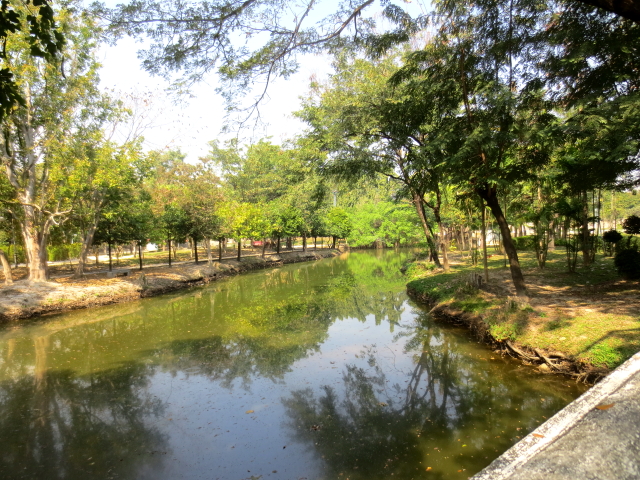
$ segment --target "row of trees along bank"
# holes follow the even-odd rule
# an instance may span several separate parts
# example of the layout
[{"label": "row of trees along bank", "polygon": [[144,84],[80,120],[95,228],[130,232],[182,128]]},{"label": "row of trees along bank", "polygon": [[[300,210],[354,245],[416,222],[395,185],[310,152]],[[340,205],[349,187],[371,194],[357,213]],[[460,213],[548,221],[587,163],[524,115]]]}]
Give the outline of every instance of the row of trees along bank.
[{"label": "row of trees along bank", "polygon": [[[450,239],[469,237],[471,231],[485,232],[492,222],[508,259],[516,292],[527,293],[512,232],[524,224],[533,226],[540,268],[544,268],[546,248],[559,229],[586,266],[592,261],[610,195],[626,198],[637,183],[640,124],[640,32],[636,22],[575,2],[442,0],[434,3],[436,15],[427,23],[390,6],[384,13],[398,28],[393,32],[359,37],[365,42],[343,43],[335,51],[335,73],[324,83],[313,81],[298,116],[310,126],[304,135],[281,147],[264,140],[244,148],[235,143],[211,142],[210,154],[196,165],[184,162],[179,152],[142,153],[138,139],[118,144],[104,133],[128,114],[121,104],[98,91],[95,55],[100,30],[92,15],[76,6],[60,8],[56,16],[66,39],[65,55],[58,63],[33,55],[28,34],[12,36],[7,43],[6,53],[22,79],[23,99],[3,120],[1,199],[5,217],[20,230],[32,282],[47,279],[46,247],[55,236],[82,244],[77,274],[82,272],[93,243],[145,242],[153,236],[173,243],[188,234],[195,242],[211,238],[278,238],[321,235],[347,236],[341,227],[352,213],[383,202],[415,208],[412,226],[419,225],[433,261],[447,270]],[[258,65],[257,61],[237,66],[236,72]],[[361,221],[360,232],[372,227]]]}]

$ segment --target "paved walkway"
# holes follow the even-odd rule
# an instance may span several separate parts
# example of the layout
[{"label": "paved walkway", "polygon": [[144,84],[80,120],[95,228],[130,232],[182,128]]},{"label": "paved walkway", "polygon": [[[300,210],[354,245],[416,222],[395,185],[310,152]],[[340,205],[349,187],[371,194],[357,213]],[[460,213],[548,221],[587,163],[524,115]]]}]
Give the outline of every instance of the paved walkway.
[{"label": "paved walkway", "polygon": [[604,379],[509,450],[471,479],[478,480],[622,480],[640,479],[640,353],[638,353]]}]

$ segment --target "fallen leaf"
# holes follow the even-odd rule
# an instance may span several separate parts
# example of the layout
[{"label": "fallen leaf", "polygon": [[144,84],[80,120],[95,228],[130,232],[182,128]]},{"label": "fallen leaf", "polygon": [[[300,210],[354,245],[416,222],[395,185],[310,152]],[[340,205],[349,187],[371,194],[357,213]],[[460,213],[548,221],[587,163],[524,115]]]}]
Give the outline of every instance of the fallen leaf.
[{"label": "fallen leaf", "polygon": [[607,410],[611,408],[616,404],[614,403],[611,404],[601,405],[595,407],[596,409],[603,410]]},{"label": "fallen leaf", "polygon": [[248,410],[244,413],[249,414],[254,413],[254,410]]},{"label": "fallen leaf", "polygon": [[428,467],[427,466],[426,471],[428,471],[432,470],[432,467]]},{"label": "fallen leaf", "polygon": [[533,433],[535,434],[531,434],[535,437],[538,438],[544,438],[544,435]]}]

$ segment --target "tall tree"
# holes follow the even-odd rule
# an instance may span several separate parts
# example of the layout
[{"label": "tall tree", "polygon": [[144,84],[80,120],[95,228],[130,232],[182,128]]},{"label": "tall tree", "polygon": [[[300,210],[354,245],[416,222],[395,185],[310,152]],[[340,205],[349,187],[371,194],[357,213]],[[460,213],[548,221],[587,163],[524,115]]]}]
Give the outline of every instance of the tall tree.
[{"label": "tall tree", "polygon": [[93,56],[98,29],[92,19],[86,15],[76,16],[73,8],[60,11],[59,22],[66,33],[67,47],[63,62],[55,65],[32,57],[29,35],[13,38],[6,45],[6,53],[23,80],[20,84],[26,103],[2,121],[2,147],[0,154],[5,173],[16,191],[11,212],[20,223],[29,266],[29,280],[34,281],[43,281],[48,279],[46,247],[51,226],[65,221],[72,207],[68,198],[59,193],[72,166],[62,153],[67,142],[76,135],[102,120],[95,110],[101,103],[97,87],[97,64]]}]

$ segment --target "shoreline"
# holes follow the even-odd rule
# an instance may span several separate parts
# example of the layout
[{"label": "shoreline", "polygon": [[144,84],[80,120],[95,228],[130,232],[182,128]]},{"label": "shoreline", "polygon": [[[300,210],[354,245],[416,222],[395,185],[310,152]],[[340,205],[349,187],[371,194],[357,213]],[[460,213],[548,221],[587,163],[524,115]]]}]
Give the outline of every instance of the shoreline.
[{"label": "shoreline", "polygon": [[148,267],[142,270],[130,270],[130,275],[124,277],[106,278],[96,278],[88,275],[81,279],[66,277],[47,282],[33,283],[26,281],[15,281],[13,285],[0,287],[0,322],[6,324],[19,320],[76,310],[133,301],[205,284],[243,273],[295,263],[313,261],[334,257],[341,253],[337,250],[328,249],[317,251],[298,251],[267,255],[263,257],[249,257],[238,260],[213,261],[210,268],[206,262],[183,264],[170,267]]},{"label": "shoreline", "polygon": [[500,355],[507,355],[520,361],[524,364],[536,366],[541,373],[565,375],[585,384],[594,385],[609,374],[611,370],[606,367],[597,368],[575,359],[562,352],[520,345],[514,342],[496,338],[490,333],[490,325],[486,323],[481,315],[450,307],[450,302],[440,302],[413,288],[408,285],[406,290],[409,297],[421,305],[429,307],[429,313],[435,320],[467,328],[475,338]]}]

